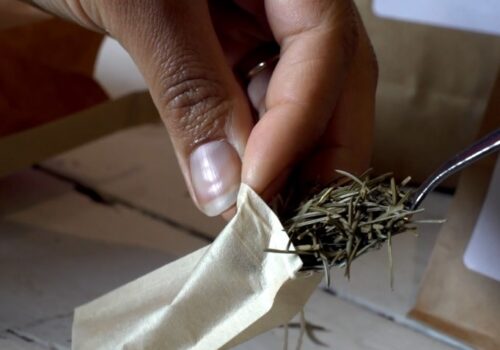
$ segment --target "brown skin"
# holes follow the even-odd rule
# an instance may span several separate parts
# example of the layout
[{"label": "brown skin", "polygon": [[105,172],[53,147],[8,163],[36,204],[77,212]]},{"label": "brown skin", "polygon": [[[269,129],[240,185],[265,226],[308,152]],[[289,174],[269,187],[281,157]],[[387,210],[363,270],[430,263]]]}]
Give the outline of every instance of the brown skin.
[{"label": "brown skin", "polygon": [[10,28],[32,24],[36,22],[45,20],[51,18],[48,14],[37,9],[32,6],[29,6],[20,2],[14,2],[10,0],[0,0],[0,30],[4,30]]},{"label": "brown skin", "polygon": [[[356,8],[351,0],[219,0],[209,2],[202,0],[144,0],[36,0],[39,6],[74,20],[90,28],[107,32],[119,40],[132,56],[145,77],[156,105],[171,137],[190,192],[195,199],[189,173],[189,155],[199,144],[224,138],[237,150],[241,160],[241,179],[268,200],[280,191],[289,172],[302,163],[304,180],[324,182],[331,180],[337,167],[359,173],[369,166],[377,76],[377,65],[373,50]],[[274,71],[256,89],[266,89],[264,98],[252,102],[263,111],[258,122],[254,123],[247,97],[233,73],[234,65],[253,49],[273,39],[281,46],[280,58]]]}]

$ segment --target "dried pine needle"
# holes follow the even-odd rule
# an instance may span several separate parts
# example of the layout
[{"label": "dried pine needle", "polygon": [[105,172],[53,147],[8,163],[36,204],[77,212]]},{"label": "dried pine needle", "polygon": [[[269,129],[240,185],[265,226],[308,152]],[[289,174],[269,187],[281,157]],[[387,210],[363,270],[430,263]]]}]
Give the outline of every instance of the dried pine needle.
[{"label": "dried pine needle", "polygon": [[[401,188],[410,182],[410,178],[406,178],[401,184],[397,184],[393,176],[389,173],[371,179],[369,171],[358,177],[345,171],[337,170],[341,177],[330,186],[325,188],[314,194],[298,206],[289,219],[285,220],[284,226],[290,238],[289,244],[286,250],[268,250],[277,253],[299,254],[304,262],[303,270],[323,270],[328,285],[330,281],[329,272],[333,266],[345,267],[345,276],[350,277],[350,268],[352,261],[369,251],[375,249],[380,249],[383,244],[387,242],[388,247],[390,278],[392,288],[392,236],[408,231],[415,231],[414,227],[409,225],[414,214],[423,210],[409,210],[410,191]],[[291,250],[292,243],[296,250]]]},{"label": "dried pine needle", "polygon": [[298,322],[291,322],[283,325],[284,331],[284,340],[283,349],[288,350],[289,340],[289,329],[295,328],[299,329],[299,334],[298,339],[296,345],[296,350],[300,350],[302,348],[304,336],[306,336],[313,343],[318,346],[327,347],[327,344],[322,342],[315,334],[316,331],[323,332],[328,331],[328,329],[322,326],[317,325],[310,322],[305,318],[305,313],[303,309],[299,313],[300,318]]}]

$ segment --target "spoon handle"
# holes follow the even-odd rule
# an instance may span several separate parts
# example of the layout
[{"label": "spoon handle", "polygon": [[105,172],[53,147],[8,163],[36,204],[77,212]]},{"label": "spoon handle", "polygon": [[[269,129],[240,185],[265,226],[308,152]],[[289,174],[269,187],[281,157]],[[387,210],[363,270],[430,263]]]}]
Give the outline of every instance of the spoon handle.
[{"label": "spoon handle", "polygon": [[427,194],[433,190],[440,183],[450,176],[470,165],[476,161],[496,151],[500,150],[500,129],[497,129],[479,140],[446,162],[424,181],[416,191],[413,196],[412,201],[412,209],[418,208]]}]

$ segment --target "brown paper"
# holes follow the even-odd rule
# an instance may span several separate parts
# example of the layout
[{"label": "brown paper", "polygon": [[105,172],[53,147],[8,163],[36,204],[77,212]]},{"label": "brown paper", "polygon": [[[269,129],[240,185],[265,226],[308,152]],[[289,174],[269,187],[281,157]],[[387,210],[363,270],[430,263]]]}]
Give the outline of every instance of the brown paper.
[{"label": "brown paper", "polygon": [[[493,350],[500,349],[500,282],[494,280],[467,269],[463,262],[463,256],[481,209],[488,188],[496,157],[491,156],[466,169],[461,177],[447,220],[440,232],[425,275],[416,304],[410,315],[415,318],[456,337],[474,346],[478,349]],[[499,74],[485,117],[482,134],[500,127],[500,74]]]},{"label": "brown paper", "polygon": [[62,20],[52,19],[0,31],[0,137],[11,135],[17,132],[24,131],[64,117],[76,112],[87,109],[107,100],[107,95],[92,77],[95,59],[103,36]]},{"label": "brown paper", "polygon": [[135,93],[67,116],[61,119],[50,122],[38,127],[0,138],[0,177],[48,158],[57,154],[113,132],[134,126],[159,120],[158,114],[149,94],[150,93]]},{"label": "brown paper", "polygon": [[301,273],[302,261],[296,254],[265,253],[264,248],[285,249],[289,240],[279,220],[262,199],[246,185],[242,185],[238,198],[238,212],[212,244],[161,268],[98,299],[76,309],[73,327],[73,350],[130,349],[196,349],[201,350],[230,348],[265,331],[288,322],[303,306],[320,281],[321,274]]},{"label": "brown paper", "polygon": [[374,155],[372,165],[377,172],[392,172],[401,177],[411,175],[414,180],[421,181],[443,162],[472,142],[479,129],[482,117],[500,62],[500,37],[379,18],[372,13],[372,0],[355,0],[375,49],[379,64],[379,82],[377,90],[377,100]]}]

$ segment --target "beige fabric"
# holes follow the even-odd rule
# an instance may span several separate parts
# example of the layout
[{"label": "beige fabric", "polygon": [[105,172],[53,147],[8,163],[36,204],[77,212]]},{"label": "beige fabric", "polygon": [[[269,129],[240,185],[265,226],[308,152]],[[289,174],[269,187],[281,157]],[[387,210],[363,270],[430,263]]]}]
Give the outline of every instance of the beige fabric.
[{"label": "beige fabric", "polygon": [[302,265],[300,258],[293,254],[265,253],[264,248],[285,249],[288,239],[279,220],[268,206],[247,185],[242,185],[238,198],[238,213],[212,244],[144,276],[76,310],[73,328],[73,350],[126,349],[193,349],[206,350],[232,347],[260,333],[287,322],[301,309],[320,281],[322,274],[308,274],[299,272]]}]

